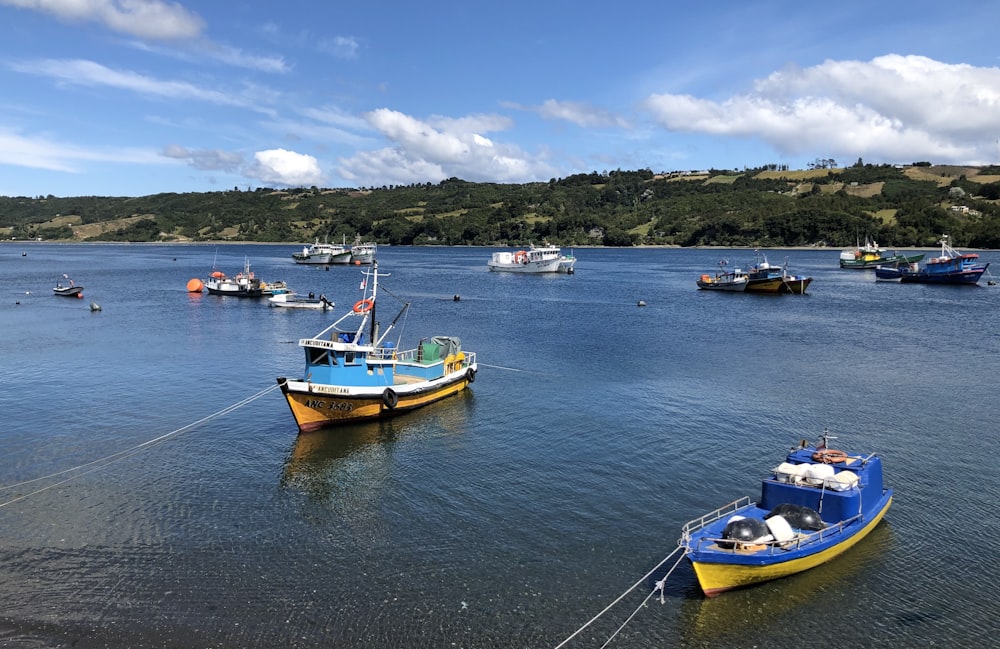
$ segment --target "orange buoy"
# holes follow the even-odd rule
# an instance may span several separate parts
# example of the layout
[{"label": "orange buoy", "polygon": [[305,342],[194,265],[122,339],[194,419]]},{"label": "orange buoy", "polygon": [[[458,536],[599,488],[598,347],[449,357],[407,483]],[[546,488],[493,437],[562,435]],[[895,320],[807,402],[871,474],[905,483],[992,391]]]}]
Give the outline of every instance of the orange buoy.
[{"label": "orange buoy", "polygon": [[196,292],[200,293],[203,289],[203,283],[200,279],[196,278],[191,278],[187,284],[187,288],[188,292]]}]

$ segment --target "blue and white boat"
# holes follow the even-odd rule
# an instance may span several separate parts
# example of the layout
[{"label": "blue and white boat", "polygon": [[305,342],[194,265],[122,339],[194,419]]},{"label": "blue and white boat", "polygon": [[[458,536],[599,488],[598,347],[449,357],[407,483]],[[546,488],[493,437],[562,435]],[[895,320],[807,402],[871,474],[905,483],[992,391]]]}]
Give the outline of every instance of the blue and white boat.
[{"label": "blue and white boat", "polygon": [[379,271],[377,261],[363,271],[362,296],[344,315],[314,336],[298,341],[305,353],[305,364],[301,374],[294,378],[279,377],[277,381],[301,433],[342,424],[390,417],[418,408],[463,391],[475,380],[478,367],[475,352],[463,351],[460,339],[453,336],[436,336],[422,339],[414,348],[400,349],[398,340],[390,341],[387,337],[407,311],[411,303],[404,302],[401,309],[382,332],[376,316],[379,280],[388,275]]},{"label": "blue and white boat", "polygon": [[729,590],[795,574],[833,559],[863,539],[882,520],[892,501],[893,491],[883,485],[883,463],[877,454],[852,454],[827,446],[832,437],[825,432],[820,442],[812,447],[804,440],[789,452],[784,461],[763,478],[760,500],[755,503],[747,496],[684,524],[679,542],[693,567],[703,592],[710,597]]},{"label": "blue and white boat", "polygon": [[901,283],[948,284],[962,284],[975,285],[986,271],[990,263],[983,264],[978,261],[979,255],[974,253],[959,253],[948,244],[949,236],[944,234],[941,239],[941,255],[926,260],[923,266],[914,264],[877,266],[875,270],[877,280],[897,280]]}]

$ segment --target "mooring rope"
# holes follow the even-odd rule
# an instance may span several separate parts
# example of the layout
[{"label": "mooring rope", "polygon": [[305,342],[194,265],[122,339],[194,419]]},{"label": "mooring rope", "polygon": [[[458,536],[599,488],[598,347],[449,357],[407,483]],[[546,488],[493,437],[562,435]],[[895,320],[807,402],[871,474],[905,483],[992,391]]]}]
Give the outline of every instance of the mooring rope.
[{"label": "mooring rope", "polygon": [[486,367],[488,368],[505,370],[519,372],[531,372],[531,370],[527,370],[508,367],[493,365],[482,363],[476,363],[481,367]]},{"label": "mooring rope", "polygon": [[[615,606],[624,598],[642,584],[671,558],[679,551],[683,550],[683,546],[679,546],[647,573],[600,612],[588,621],[559,644],[553,649],[559,649],[565,645],[571,640]],[[662,584],[664,584],[667,577],[677,566],[684,557],[683,553],[674,565],[663,579],[657,582],[657,586],[646,598],[640,605],[608,640],[603,646],[607,646],[607,644],[636,614],[646,603],[651,596],[658,589],[662,590]]]},{"label": "mooring rope", "polygon": [[116,462],[129,458],[144,450],[190,430],[204,423],[234,411],[258,399],[279,387],[275,384],[249,397],[189,424],[157,437],[124,450],[60,471],[47,475],[0,487],[0,491],[5,491],[42,481],[50,480],[71,473],[75,474],[33,491],[18,496],[0,504],[0,508],[10,505],[111,465]]}]

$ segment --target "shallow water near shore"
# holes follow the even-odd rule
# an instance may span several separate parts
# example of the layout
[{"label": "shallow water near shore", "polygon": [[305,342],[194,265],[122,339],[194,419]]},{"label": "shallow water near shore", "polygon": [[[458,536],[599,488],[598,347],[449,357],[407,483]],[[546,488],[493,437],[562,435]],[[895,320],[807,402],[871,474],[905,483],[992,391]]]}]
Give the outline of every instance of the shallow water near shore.
[{"label": "shallow water near shore", "polygon": [[[996,461],[1000,286],[942,287],[875,282],[872,271],[840,270],[834,250],[768,251],[769,260],[814,278],[806,296],[736,295],[697,291],[694,280],[726,256],[734,266],[753,261],[750,250],[578,249],[576,274],[531,277],[486,271],[491,249],[385,247],[378,252],[386,290],[414,303],[403,329],[403,345],[431,335],[457,335],[481,362],[477,380],[467,392],[397,419],[299,436],[274,378],[300,374],[304,357],[296,341],[314,334],[360,297],[361,268],[296,266],[293,245],[5,245],[0,246],[0,413],[0,584],[0,645],[7,647],[555,647],[674,551],[683,523],[740,496],[759,494],[759,480],[801,438],[816,439],[827,427],[844,450],[881,453],[896,502],[871,536],[841,557],[804,574],[706,600],[686,563],[668,577],[664,605],[653,597],[612,641],[611,647],[719,647],[982,646],[1000,631],[993,607],[1000,570],[991,547],[998,535]],[[336,301],[334,313],[267,308],[265,302],[187,293],[188,279],[241,270],[246,256],[257,274]],[[645,599],[664,567],[566,646],[600,647]],[[83,300],[55,297],[51,289],[64,272],[85,288]],[[984,543],[956,553],[953,542],[966,534]],[[1000,275],[1000,251],[980,254]]]}]

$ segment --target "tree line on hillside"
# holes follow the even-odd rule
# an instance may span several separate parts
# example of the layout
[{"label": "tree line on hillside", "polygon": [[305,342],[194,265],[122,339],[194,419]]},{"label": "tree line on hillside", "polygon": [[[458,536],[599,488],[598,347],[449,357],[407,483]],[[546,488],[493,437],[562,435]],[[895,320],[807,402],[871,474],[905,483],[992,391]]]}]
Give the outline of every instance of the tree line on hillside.
[{"label": "tree line on hillside", "polygon": [[932,246],[946,232],[959,247],[1000,248],[1000,182],[976,182],[975,178],[1000,175],[1000,169],[986,168],[971,178],[958,174],[945,183],[912,178],[897,166],[864,164],[861,160],[853,166],[805,175],[769,172],[766,168],[738,171],[713,170],[697,175],[657,175],[649,170],[597,172],[526,184],[473,183],[453,178],[434,184],[358,189],[321,189],[317,187],[280,190],[266,188],[200,193],[167,193],[141,197],[0,197],[0,226],[17,239],[81,240],[74,229],[90,224],[106,224],[92,241],[207,241],[222,240],[264,242],[353,241],[355,237],[395,245],[446,245],[517,246],[544,241],[563,246],[603,245],[752,246],[774,247],[820,245],[845,247],[871,236],[885,246]]}]

